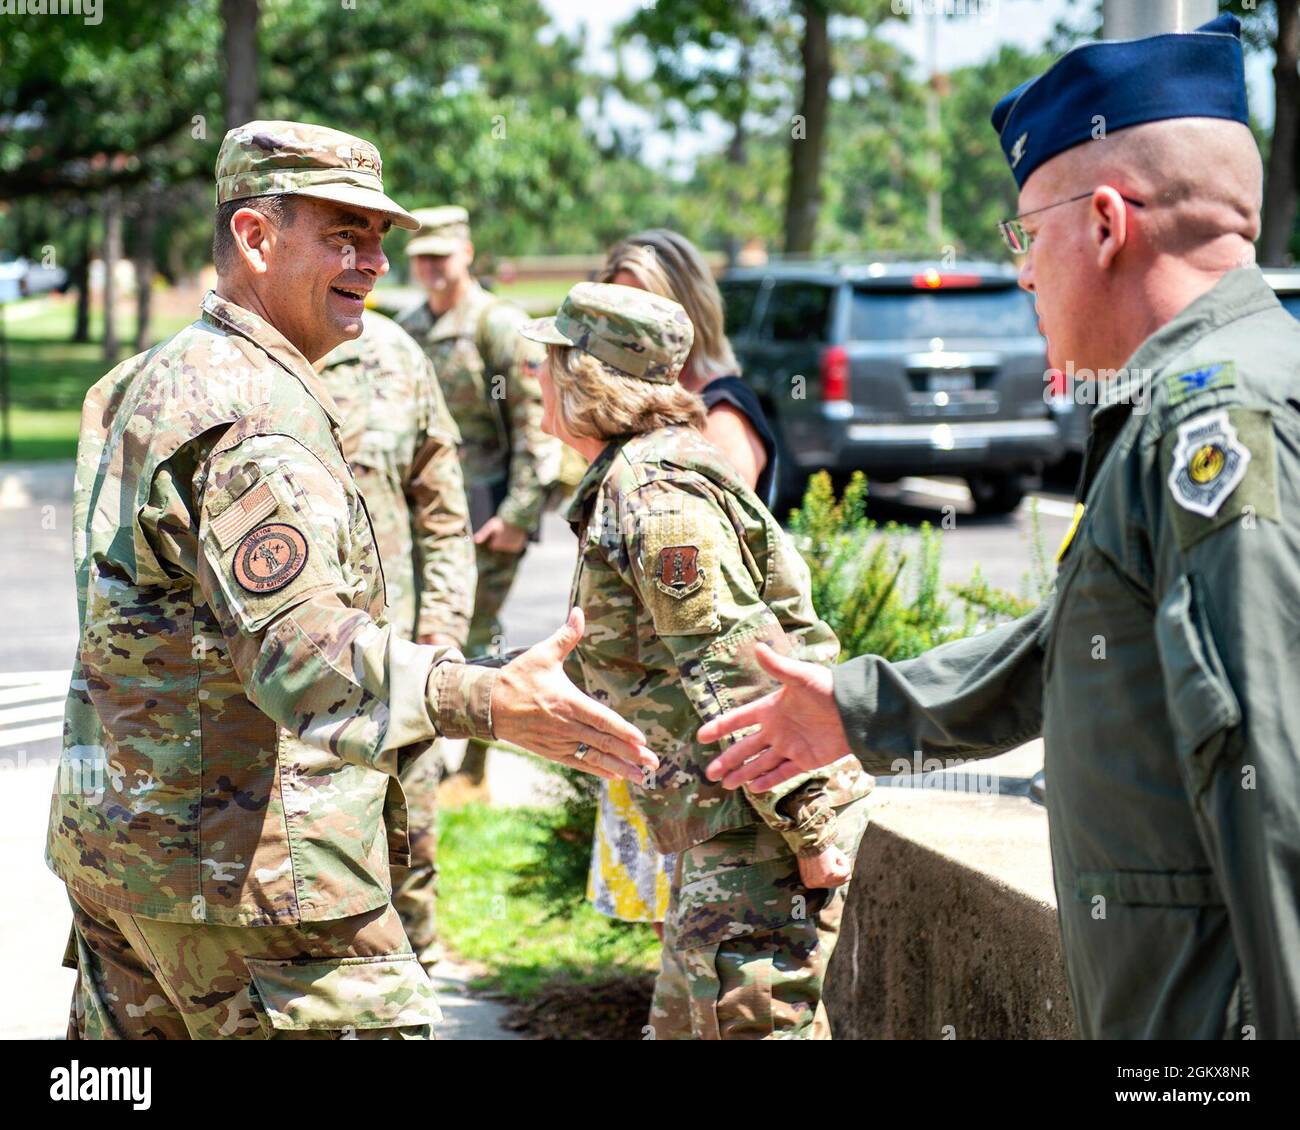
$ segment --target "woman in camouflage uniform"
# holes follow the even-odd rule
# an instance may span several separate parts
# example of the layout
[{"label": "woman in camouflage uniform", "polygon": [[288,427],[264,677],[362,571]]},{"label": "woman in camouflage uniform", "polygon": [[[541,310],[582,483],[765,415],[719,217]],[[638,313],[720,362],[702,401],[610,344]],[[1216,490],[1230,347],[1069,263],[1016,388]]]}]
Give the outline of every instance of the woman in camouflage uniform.
[{"label": "woman in camouflage uniform", "polygon": [[852,759],[788,782],[783,789],[763,794],[729,792],[706,779],[703,769],[714,752],[694,738],[700,722],[765,693],[770,684],[752,657],[757,641],[802,658],[831,662],[839,650],[833,633],[811,608],[806,567],[764,506],[702,433],[704,405],[676,381],[693,339],[692,324],[678,303],[634,288],[585,282],[574,288],[555,317],[526,324],[519,332],[550,347],[542,382],[545,430],[566,442],[591,464],[567,513],[580,541],[571,599],[586,612],[586,634],[570,659],[570,672],[595,698],[644,728],[662,766],[632,792],[658,851],[677,854],[651,1020],[654,1038],[829,1037],[821,990],[864,817],[862,801],[871,784]]},{"label": "woman in camouflage uniform", "polygon": [[[710,442],[722,452],[742,480],[770,507],[775,480],[776,442],[756,395],[738,374],[740,368],[725,332],[722,296],[705,259],[687,238],[668,229],[654,229],[631,235],[611,248],[597,281],[635,287],[676,301],[684,307],[695,331],[692,346],[677,378],[680,385],[701,397],[707,414],[702,430]],[[587,895],[595,908],[606,915],[628,921],[650,921],[661,939],[675,860],[656,851],[626,781],[612,781],[601,785]]]}]

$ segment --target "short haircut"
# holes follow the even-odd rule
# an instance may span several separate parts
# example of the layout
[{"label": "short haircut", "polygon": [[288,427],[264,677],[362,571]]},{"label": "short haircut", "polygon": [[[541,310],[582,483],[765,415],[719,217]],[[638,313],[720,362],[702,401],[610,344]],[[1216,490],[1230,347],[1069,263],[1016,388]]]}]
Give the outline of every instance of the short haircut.
[{"label": "short haircut", "polygon": [[574,346],[548,345],[548,361],[556,395],[558,419],[568,433],[577,437],[607,440],[640,434],[675,425],[703,428],[707,416],[702,399],[677,383],[657,383],[626,375]]},{"label": "short haircut", "polygon": [[739,373],[740,367],[725,333],[723,299],[712,272],[698,249],[681,234],[659,227],[628,236],[610,249],[597,281],[609,283],[623,270],[632,274],[644,289],[677,302],[683,306],[695,329],[694,341],[685,367],[691,367],[704,380]]},{"label": "short haircut", "polygon": [[227,274],[235,268],[237,260],[237,252],[235,240],[231,230],[231,221],[234,214],[242,208],[249,208],[259,212],[278,228],[291,226],[294,219],[296,201],[291,194],[270,194],[227,201],[217,206],[212,249],[214,264],[218,275]]}]

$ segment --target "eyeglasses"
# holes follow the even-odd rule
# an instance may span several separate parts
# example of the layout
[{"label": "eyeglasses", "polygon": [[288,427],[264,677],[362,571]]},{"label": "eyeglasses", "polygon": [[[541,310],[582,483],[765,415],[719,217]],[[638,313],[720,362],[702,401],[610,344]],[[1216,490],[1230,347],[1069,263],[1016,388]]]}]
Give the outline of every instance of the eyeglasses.
[{"label": "eyeglasses", "polygon": [[[1096,190],[1093,190],[1023,213],[1011,218],[999,221],[999,229],[1006,245],[1015,254],[1024,254],[1032,244],[1033,236],[1026,230],[1021,222],[1024,218],[1071,203],[1091,198]],[[1137,207],[1144,207],[1145,203],[1120,194],[1123,200]]]}]

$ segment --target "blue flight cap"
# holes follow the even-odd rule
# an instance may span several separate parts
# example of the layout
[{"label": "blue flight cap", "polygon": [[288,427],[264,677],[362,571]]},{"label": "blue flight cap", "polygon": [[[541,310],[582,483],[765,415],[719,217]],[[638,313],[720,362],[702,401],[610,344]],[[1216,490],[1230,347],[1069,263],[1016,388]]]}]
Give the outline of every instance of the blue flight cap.
[{"label": "blue flight cap", "polygon": [[1042,74],[1011,90],[995,107],[991,119],[1019,187],[1038,167],[1056,155],[1096,136],[1100,126],[1106,133],[1152,121],[1189,117],[1219,118],[1249,124],[1239,19],[1226,13],[1192,32],[1167,34],[1132,40],[1092,42],[1073,48]]}]

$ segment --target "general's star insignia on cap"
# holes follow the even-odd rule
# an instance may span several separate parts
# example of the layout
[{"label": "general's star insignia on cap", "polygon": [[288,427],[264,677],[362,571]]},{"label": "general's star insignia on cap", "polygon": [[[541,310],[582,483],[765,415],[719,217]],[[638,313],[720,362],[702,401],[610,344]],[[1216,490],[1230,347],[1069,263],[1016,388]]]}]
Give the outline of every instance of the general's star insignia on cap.
[{"label": "general's star insignia on cap", "polygon": [[1175,500],[1182,508],[1212,519],[1228,497],[1244,478],[1251,459],[1251,451],[1240,441],[1225,408],[1195,417],[1179,426],[1176,447],[1167,483]]}]

